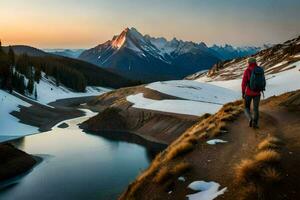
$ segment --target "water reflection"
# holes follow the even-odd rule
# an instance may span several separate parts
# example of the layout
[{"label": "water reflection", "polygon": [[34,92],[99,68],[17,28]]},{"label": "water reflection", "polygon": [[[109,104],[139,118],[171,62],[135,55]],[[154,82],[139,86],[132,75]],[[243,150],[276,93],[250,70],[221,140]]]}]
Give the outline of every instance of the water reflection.
[{"label": "water reflection", "polygon": [[154,154],[139,145],[126,142],[117,141],[97,136],[84,133],[78,128],[77,124],[85,120],[88,117],[65,121],[70,126],[64,129],[56,127],[51,131],[36,135],[28,136],[23,139],[14,140],[13,144],[19,148],[31,154],[43,156],[44,161],[35,168],[16,185],[7,189],[0,191],[0,200],[26,200],[39,199],[48,200],[87,199],[91,200],[96,199],[115,199],[138,174],[149,165],[150,159]]}]

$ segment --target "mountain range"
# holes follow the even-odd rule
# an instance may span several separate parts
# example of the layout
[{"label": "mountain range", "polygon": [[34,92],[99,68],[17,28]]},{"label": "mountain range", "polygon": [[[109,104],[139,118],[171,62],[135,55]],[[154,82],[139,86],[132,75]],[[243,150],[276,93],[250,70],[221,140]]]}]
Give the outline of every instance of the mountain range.
[{"label": "mountain range", "polygon": [[[292,69],[296,66],[295,62],[296,63],[300,61],[300,35],[299,37],[291,39],[283,43],[277,44],[270,47],[262,50],[250,56],[255,58],[260,66],[264,68],[266,74],[268,75],[281,72]],[[222,81],[236,79],[241,78],[245,69],[247,65],[247,60],[249,56],[246,56],[242,58],[238,58],[231,60],[226,60],[218,63],[214,65],[211,69],[206,72],[201,71],[197,73],[188,76],[186,79],[195,80],[204,78],[205,80],[214,81]]]},{"label": "mountain range", "polygon": [[162,37],[156,38],[149,35],[143,35],[134,28],[127,28],[119,34],[115,36],[110,40],[93,48],[83,51],[78,58],[122,75],[128,78],[136,80],[141,80],[145,82],[149,82],[161,80],[180,79],[197,71],[210,69],[214,64],[226,59],[239,57],[255,53],[261,49],[257,48],[252,48],[238,49],[228,45],[224,48],[217,46],[209,47],[203,42],[197,43],[189,41],[184,41],[174,38],[169,41]]},{"label": "mountain range", "polygon": [[72,58],[78,58],[79,56],[85,49],[43,49],[44,51],[55,55],[67,57]]}]

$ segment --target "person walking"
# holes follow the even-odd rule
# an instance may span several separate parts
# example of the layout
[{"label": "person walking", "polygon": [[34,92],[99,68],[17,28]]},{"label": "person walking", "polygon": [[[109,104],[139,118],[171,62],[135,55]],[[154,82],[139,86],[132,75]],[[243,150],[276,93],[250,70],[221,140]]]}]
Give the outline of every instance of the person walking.
[{"label": "person walking", "polygon": [[[261,97],[261,93],[265,90],[266,82],[263,68],[258,66],[256,60],[253,56],[248,59],[248,64],[247,68],[244,72],[241,87],[242,85],[242,96],[244,100],[244,104],[245,108],[244,112],[249,121],[249,127],[258,128],[259,128],[258,124],[259,118],[259,106]],[[253,110],[254,114],[252,117],[251,108],[251,102],[253,102]]]}]

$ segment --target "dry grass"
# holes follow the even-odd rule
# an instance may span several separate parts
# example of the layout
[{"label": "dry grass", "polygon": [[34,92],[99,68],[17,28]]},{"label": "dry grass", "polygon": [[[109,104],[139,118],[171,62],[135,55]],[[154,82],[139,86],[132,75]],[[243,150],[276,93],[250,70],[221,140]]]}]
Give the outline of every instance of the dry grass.
[{"label": "dry grass", "polygon": [[247,159],[246,160],[242,160],[240,164],[237,165],[235,170],[236,178],[236,182],[239,183],[246,183],[254,179],[257,179],[257,175],[259,171],[259,167],[258,163],[253,160]]},{"label": "dry grass", "polygon": [[263,169],[262,174],[262,178],[263,178],[265,182],[273,184],[274,183],[275,183],[279,182],[282,178],[281,173],[276,169],[272,167],[267,167],[269,168]]},{"label": "dry grass", "polygon": [[[217,113],[213,115],[206,114],[199,118],[199,122],[195,124],[191,127],[176,140],[164,151],[159,155],[157,156],[149,168],[139,176],[135,182],[126,192],[121,199],[126,199],[133,196],[139,198],[142,193],[141,193],[146,186],[151,180],[155,183],[163,184],[163,188],[172,182],[173,178],[178,176],[183,173],[192,166],[184,162],[180,161],[182,156],[194,150],[199,142],[200,141],[205,138],[210,138],[218,135],[226,131],[226,127],[228,122],[232,121],[241,113],[242,109],[242,101],[238,101],[236,102],[227,104]],[[254,170],[258,168],[253,167]]]},{"label": "dry grass", "polygon": [[258,189],[254,184],[250,184],[249,186],[243,188],[240,192],[240,196],[239,200],[255,200],[259,199],[258,196],[260,195],[258,195],[260,191]]},{"label": "dry grass", "polygon": [[168,166],[163,166],[157,173],[155,177],[154,178],[154,182],[158,183],[162,183],[166,181],[167,180],[172,177],[171,171],[170,170]]},{"label": "dry grass", "polygon": [[195,145],[197,144],[199,140],[197,136],[196,135],[193,135],[189,136],[186,140],[187,142]]},{"label": "dry grass", "polygon": [[260,152],[255,156],[255,160],[258,162],[265,163],[278,163],[280,161],[281,157],[279,153],[273,150],[265,150]]},{"label": "dry grass", "polygon": [[167,154],[167,160],[172,160],[172,159],[187,153],[193,150],[194,148],[194,144],[191,143],[187,141],[182,141],[184,142],[179,143],[171,148]]},{"label": "dry grass", "polygon": [[281,158],[281,156],[279,152],[282,142],[281,140],[273,136],[269,136],[258,144],[258,152],[253,159],[244,160],[236,167],[235,171],[236,177],[236,181],[240,186],[239,199],[245,200],[260,199],[265,199],[269,194],[269,190],[273,188],[275,184],[282,180],[281,174],[279,170],[279,165]]},{"label": "dry grass", "polygon": [[180,162],[173,166],[172,171],[173,174],[178,175],[179,175],[185,172],[191,168],[191,164],[190,164],[186,162]]},{"label": "dry grass", "polygon": [[218,122],[216,126],[212,129],[208,130],[209,134],[208,132],[210,138],[219,136],[222,132],[226,131],[226,123],[224,122]]},{"label": "dry grass", "polygon": [[237,117],[236,116],[230,113],[228,114],[224,114],[220,119],[220,120],[225,122],[230,121],[235,121],[233,120]]},{"label": "dry grass", "polygon": [[189,163],[185,162],[178,162],[180,163],[176,163],[170,166],[164,166],[158,171],[153,180],[155,182],[160,184],[164,183],[170,179],[172,178],[176,178],[187,171],[191,168],[191,165]]},{"label": "dry grass", "polygon": [[273,137],[268,137],[262,141],[258,146],[258,150],[272,150],[279,149],[281,144],[282,144],[282,142],[279,138]]}]

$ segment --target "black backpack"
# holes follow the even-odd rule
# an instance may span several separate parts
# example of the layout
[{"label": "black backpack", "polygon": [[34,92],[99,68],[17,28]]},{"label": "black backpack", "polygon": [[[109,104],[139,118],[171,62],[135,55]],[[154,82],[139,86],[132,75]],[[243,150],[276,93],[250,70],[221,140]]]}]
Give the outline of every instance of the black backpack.
[{"label": "black backpack", "polygon": [[249,84],[249,88],[253,91],[264,91],[266,86],[266,82],[263,68],[258,66],[252,70],[252,72],[250,78]]}]

